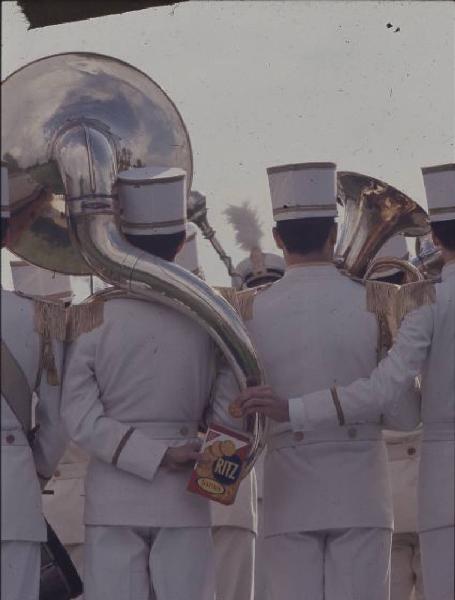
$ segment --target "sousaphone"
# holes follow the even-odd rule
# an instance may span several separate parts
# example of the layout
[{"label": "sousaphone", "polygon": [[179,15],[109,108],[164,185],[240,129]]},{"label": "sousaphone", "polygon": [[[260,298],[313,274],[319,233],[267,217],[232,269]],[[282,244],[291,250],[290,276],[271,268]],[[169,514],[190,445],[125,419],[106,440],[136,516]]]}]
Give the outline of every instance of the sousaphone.
[{"label": "sousaphone", "polygon": [[417,269],[410,262],[387,259],[377,259],[372,263],[373,259],[384,244],[395,235],[400,233],[409,237],[416,237],[426,234],[430,229],[428,215],[417,203],[402,192],[390,185],[373,177],[353,172],[338,172],[338,201],[342,208],[344,216],[339,227],[337,243],[335,249],[335,263],[354,277],[363,278],[366,274],[370,275],[375,268],[393,266],[407,270],[415,279],[420,277]]},{"label": "sousaphone", "polygon": [[344,213],[339,229],[337,243],[335,249],[335,263],[352,277],[362,280],[367,286],[367,308],[376,315],[378,322],[378,359],[382,358],[390,348],[405,312],[413,303],[399,285],[388,283],[369,281],[373,274],[381,275],[381,271],[392,268],[405,272],[407,281],[415,282],[424,280],[424,275],[419,268],[409,261],[393,257],[385,257],[375,258],[378,252],[387,241],[397,234],[413,237],[425,235],[430,229],[428,215],[418,204],[402,192],[390,185],[372,177],[352,172],[338,172],[338,201]]},{"label": "sousaphone", "polygon": [[[237,312],[207,284],[184,269],[141,251],[128,243],[120,231],[118,198],[116,192],[117,173],[128,168],[155,165],[182,168],[187,172],[188,192],[191,188],[193,166],[190,140],[181,115],[169,97],[151,78],[125,62],[106,56],[88,53],[67,53],[47,57],[29,64],[9,76],[2,84],[2,159],[8,164],[12,215],[10,229],[10,250],[34,265],[69,275],[96,275],[111,285],[139,297],[166,304],[196,320],[211,336],[224,354],[241,388],[246,387],[246,381],[260,383],[264,377],[253,345]],[[266,421],[257,415],[248,425],[252,438],[252,448],[243,476],[248,473],[263,447]]]}]

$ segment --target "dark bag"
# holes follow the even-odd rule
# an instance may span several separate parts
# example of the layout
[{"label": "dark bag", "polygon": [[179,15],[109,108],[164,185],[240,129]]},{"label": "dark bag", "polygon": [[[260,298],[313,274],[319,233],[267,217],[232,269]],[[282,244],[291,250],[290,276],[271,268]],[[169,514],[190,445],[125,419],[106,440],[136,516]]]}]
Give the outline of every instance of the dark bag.
[{"label": "dark bag", "polygon": [[39,600],[68,600],[76,598],[82,594],[83,588],[82,582],[72,562],[70,557],[53,530],[51,526],[47,522],[47,542],[41,544],[41,563],[40,586]]}]

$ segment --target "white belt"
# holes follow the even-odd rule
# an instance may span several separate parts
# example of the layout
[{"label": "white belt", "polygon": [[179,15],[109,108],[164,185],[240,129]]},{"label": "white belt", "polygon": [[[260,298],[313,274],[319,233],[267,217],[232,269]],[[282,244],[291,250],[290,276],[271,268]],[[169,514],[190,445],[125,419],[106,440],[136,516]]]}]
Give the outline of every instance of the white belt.
[{"label": "white belt", "polygon": [[80,479],[84,478],[87,472],[88,462],[84,461],[79,463],[60,463],[57,468],[52,478],[51,483],[59,480]]},{"label": "white belt", "polygon": [[267,446],[269,450],[272,450],[289,447],[319,443],[336,442],[352,442],[383,441],[382,431],[379,426],[371,425],[360,425],[358,426],[342,426],[332,429],[316,430],[297,432],[285,432],[270,436],[267,440]]},{"label": "white belt", "polygon": [[432,441],[455,441],[455,422],[451,420],[449,420],[442,422],[423,422],[423,442]]},{"label": "white belt", "polygon": [[420,456],[420,440],[413,441],[409,440],[393,443],[387,442],[386,446],[389,460],[394,461],[407,460],[412,458],[415,459]]},{"label": "white belt", "polygon": [[11,430],[1,430],[1,445],[4,446],[14,445],[17,446],[28,446],[29,443],[25,434],[22,429],[15,429]]},{"label": "white belt", "polygon": [[175,421],[171,422],[138,422],[126,423],[132,427],[141,431],[143,434],[152,439],[161,440],[193,439],[197,437],[199,425],[197,421]]}]

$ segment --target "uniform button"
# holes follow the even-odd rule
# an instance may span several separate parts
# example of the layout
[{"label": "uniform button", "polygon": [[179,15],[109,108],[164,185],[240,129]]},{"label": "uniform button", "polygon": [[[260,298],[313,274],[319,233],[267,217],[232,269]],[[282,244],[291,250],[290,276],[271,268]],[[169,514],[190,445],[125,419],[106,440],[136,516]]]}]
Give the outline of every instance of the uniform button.
[{"label": "uniform button", "polygon": [[304,433],[302,432],[295,432],[293,436],[295,441],[299,442],[303,440],[304,438]]},{"label": "uniform button", "polygon": [[415,455],[416,453],[416,449],[413,447],[409,447],[407,450],[408,455],[411,456]]},{"label": "uniform button", "polygon": [[180,433],[182,436],[186,436],[188,435],[188,431],[189,431],[188,427],[184,426],[180,428]]},{"label": "uniform button", "polygon": [[6,437],[6,441],[8,444],[12,444],[15,440],[15,436],[11,434],[8,434]]},{"label": "uniform button", "polygon": [[56,470],[54,474],[55,477],[60,477],[61,473],[59,470]]},{"label": "uniform button", "polygon": [[347,432],[349,437],[352,439],[356,438],[357,436],[357,432],[356,428],[352,428],[354,427],[350,428],[349,428]]}]

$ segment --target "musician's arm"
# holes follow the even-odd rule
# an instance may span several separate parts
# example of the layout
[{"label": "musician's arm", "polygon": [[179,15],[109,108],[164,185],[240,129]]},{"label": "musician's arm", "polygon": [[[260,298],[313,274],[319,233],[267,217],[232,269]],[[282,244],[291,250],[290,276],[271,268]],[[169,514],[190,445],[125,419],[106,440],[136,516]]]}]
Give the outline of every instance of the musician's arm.
[{"label": "musician's arm", "polygon": [[82,335],[69,347],[63,385],[62,406],[62,414],[65,425],[73,441],[91,455],[118,468],[148,480],[152,480],[156,474],[168,447],[166,443],[152,439],[129,425],[106,415],[101,400],[95,373],[95,357],[98,335],[98,330]]},{"label": "musician's arm", "polygon": [[[409,399],[409,389],[413,385],[415,378],[422,370],[431,345],[433,330],[433,307],[428,305],[410,313],[403,322],[394,345],[386,358],[384,358],[368,379],[359,379],[348,386],[319,391],[299,398],[294,398],[289,401],[289,410],[291,423],[294,430],[312,429],[354,423],[379,422],[384,413],[397,420],[403,408],[402,403],[403,398]],[[417,416],[413,421],[412,417],[407,419],[409,430],[418,425]],[[419,411],[415,410],[415,416]]]},{"label": "musician's arm", "polygon": [[52,476],[64,452],[69,439],[63,424],[60,413],[63,358],[63,343],[52,341],[52,352],[55,364],[56,381],[49,383],[46,369],[42,373],[37,391],[38,401],[35,412],[37,425],[36,431],[32,438],[31,444],[38,475],[43,484]]}]

